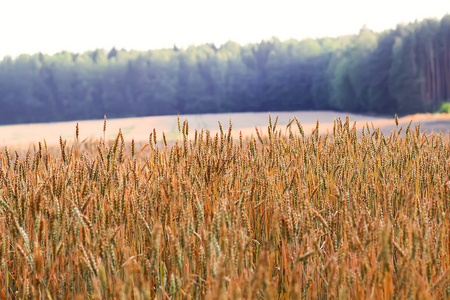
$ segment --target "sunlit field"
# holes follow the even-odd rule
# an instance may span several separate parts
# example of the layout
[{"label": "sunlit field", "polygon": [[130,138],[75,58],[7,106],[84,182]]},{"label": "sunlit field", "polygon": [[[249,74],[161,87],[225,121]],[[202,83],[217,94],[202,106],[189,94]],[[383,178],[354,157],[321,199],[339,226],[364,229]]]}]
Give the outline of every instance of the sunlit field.
[{"label": "sunlit field", "polygon": [[336,119],[325,132],[318,122],[310,128],[293,118],[281,126],[270,116],[266,126],[252,129],[251,134],[234,134],[233,123],[217,123],[216,131],[195,129],[181,119],[176,124],[176,140],[169,141],[165,134],[147,129],[148,142],[138,143],[118,130],[112,139],[108,139],[107,122],[99,130],[98,139],[82,139],[83,133],[78,126],[72,129],[72,139],[61,138],[57,147],[42,141],[24,149],[2,148],[0,154],[0,293],[3,298],[38,298],[65,299],[74,297],[104,299],[331,299],[450,298],[449,272],[450,262],[450,136],[445,132],[426,133],[421,126],[392,119],[392,130],[388,132],[368,123],[357,125],[348,118]]},{"label": "sunlit field", "polygon": [[[78,124],[80,141],[87,139],[96,140],[105,137],[107,141],[115,139],[120,128],[125,139],[129,142],[134,139],[136,143],[148,143],[149,134],[155,129],[159,137],[164,132],[167,141],[174,141],[180,138],[177,126],[177,115],[169,115],[165,116],[156,116],[112,119],[108,117],[108,127],[104,137],[102,132],[103,124],[103,119],[91,120],[10,125],[0,125],[0,145],[22,150],[35,147],[38,142],[46,142],[48,146],[59,146],[59,137],[72,142],[75,135],[74,127]],[[273,117],[279,117],[278,124],[280,128],[287,125],[291,119],[297,118],[301,122],[305,132],[310,133],[316,126],[318,120],[320,124],[319,130],[321,134],[332,132],[334,120],[339,118],[344,120],[348,114],[351,122],[356,121],[356,127],[359,133],[368,124],[372,124],[387,135],[395,128],[394,116],[378,116],[359,114],[353,114],[331,111],[290,111],[286,112],[271,112]],[[219,132],[218,122],[227,125],[231,119],[233,126],[232,135],[234,139],[239,139],[239,131],[245,136],[256,135],[255,126],[266,133],[268,118],[268,112],[247,112],[245,113],[232,113],[210,114],[181,115],[182,120],[188,120],[191,131],[190,138],[193,138],[193,131],[209,130],[214,135]],[[445,135],[450,129],[450,116],[446,114],[418,114],[405,116],[399,119],[400,126],[406,127],[412,119],[412,128],[420,122],[422,130],[429,133],[442,131]]]}]

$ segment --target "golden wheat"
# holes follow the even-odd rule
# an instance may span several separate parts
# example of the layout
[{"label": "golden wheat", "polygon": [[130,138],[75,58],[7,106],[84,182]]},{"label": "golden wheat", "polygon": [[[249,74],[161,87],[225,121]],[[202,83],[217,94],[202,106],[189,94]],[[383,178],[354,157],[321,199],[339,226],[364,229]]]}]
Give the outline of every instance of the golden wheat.
[{"label": "golden wheat", "polygon": [[[335,120],[333,133],[319,136],[319,122],[308,137],[298,119],[290,120],[283,136],[269,114],[268,134],[264,135],[256,127],[256,138],[239,136],[239,144],[233,141],[231,120],[227,132],[219,122],[220,132],[213,137],[209,130],[189,134],[189,123],[177,121],[181,139],[169,146],[164,133],[159,147],[155,130],[150,133],[149,144],[125,143],[121,130],[111,143],[105,142],[106,120],[105,115],[102,141],[80,141],[77,125],[75,142],[60,140],[60,148],[41,147],[16,153],[14,160],[6,147],[0,154],[0,262],[0,293],[3,298],[41,298],[64,299],[80,296],[84,298],[188,299],[257,298],[309,299],[340,298],[449,298],[450,238],[450,143],[448,135],[420,133],[420,125],[413,129],[408,125],[405,136],[400,138],[402,128],[394,130],[388,137],[368,123],[359,137],[354,123],[350,129],[350,121]],[[298,131],[290,127],[295,120]]]}]

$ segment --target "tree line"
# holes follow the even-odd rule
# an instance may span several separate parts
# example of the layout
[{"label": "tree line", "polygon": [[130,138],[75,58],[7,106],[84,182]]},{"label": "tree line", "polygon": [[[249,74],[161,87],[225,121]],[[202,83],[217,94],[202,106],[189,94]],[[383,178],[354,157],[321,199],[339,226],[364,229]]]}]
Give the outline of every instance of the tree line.
[{"label": "tree line", "polygon": [[392,115],[436,111],[450,96],[450,14],[440,20],[430,19],[399,26],[395,29],[377,33],[364,26],[357,35],[327,38],[281,41],[275,38],[256,44],[240,45],[231,41],[219,46],[208,44],[180,49],[176,48],[145,51],[107,50],[99,49],[79,54],[64,51],[51,56],[40,53],[33,55],[21,55],[14,59],[6,56],[0,63],[0,123],[5,124],[103,118],[104,113],[110,117],[125,117],[176,114],[254,111],[325,110]]}]

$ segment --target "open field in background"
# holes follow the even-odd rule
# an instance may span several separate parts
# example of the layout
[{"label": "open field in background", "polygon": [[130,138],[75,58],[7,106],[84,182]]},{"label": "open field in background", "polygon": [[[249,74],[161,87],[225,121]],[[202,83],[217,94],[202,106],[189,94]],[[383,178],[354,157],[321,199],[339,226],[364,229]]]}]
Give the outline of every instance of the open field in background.
[{"label": "open field in background", "polygon": [[[47,298],[64,299],[73,297],[103,299],[444,299],[450,298],[450,135],[424,134],[415,125],[385,136],[370,127],[360,131],[345,117],[327,129],[330,135],[306,134],[308,128],[294,121],[287,130],[289,138],[280,135],[273,125],[274,118],[265,122],[265,135],[235,140],[230,135],[227,116],[222,119],[223,131],[216,134],[205,132],[192,141],[187,138],[195,129],[185,122],[182,132],[172,133],[181,139],[167,147],[161,145],[161,135],[142,151],[120,135],[106,144],[98,140],[65,142],[55,147],[34,147],[14,153],[6,147],[0,150],[0,297],[7,299]],[[96,136],[102,136],[103,122],[96,122]],[[133,124],[111,120],[124,129]],[[432,125],[443,120],[433,117],[425,122]],[[108,135],[118,129],[107,123]],[[152,125],[141,123],[146,128],[145,141]],[[313,124],[318,116],[311,113],[309,123]],[[192,126],[205,126],[200,120]]]},{"label": "open field in background", "polygon": [[[59,143],[59,137],[69,140],[73,140],[75,133],[76,121],[56,123],[46,123],[0,126],[0,145],[4,146],[27,147],[45,139],[48,145],[55,145]],[[263,133],[268,133],[266,128],[268,120],[268,113],[229,113],[221,114],[181,115],[180,120],[188,119],[190,130],[190,136],[193,137],[194,130],[209,129],[213,135],[219,131],[218,121],[220,121],[223,127],[227,129],[230,118],[233,126],[233,137],[238,138],[240,130],[246,136],[255,135],[255,126],[261,128]],[[159,137],[163,131],[169,141],[179,138],[177,126],[177,116],[161,116],[156,117],[127,118],[123,119],[108,119],[107,134],[107,139],[114,139],[120,127],[125,139],[129,141],[134,138],[136,142],[148,142],[149,135],[155,128]],[[347,114],[328,111],[299,111],[295,112],[271,112],[273,120],[279,115],[278,129],[284,130],[283,125],[287,124],[289,119],[298,118],[308,134],[315,128],[317,119],[319,120],[321,133],[329,132],[333,126],[333,121],[338,118],[345,120]],[[422,115],[407,116],[400,119],[400,126],[406,127],[411,120],[413,120],[412,128],[421,121],[421,130],[430,133],[433,129],[436,133],[440,129],[445,135],[450,129],[450,117],[446,115],[420,114]],[[349,114],[350,122],[357,121],[357,128],[361,129],[367,122],[373,122],[374,126],[379,127],[387,136],[394,128],[394,117],[388,119],[380,117],[354,114]],[[92,120],[88,121],[79,121],[80,139],[91,138],[98,139],[103,137],[103,120]]]}]

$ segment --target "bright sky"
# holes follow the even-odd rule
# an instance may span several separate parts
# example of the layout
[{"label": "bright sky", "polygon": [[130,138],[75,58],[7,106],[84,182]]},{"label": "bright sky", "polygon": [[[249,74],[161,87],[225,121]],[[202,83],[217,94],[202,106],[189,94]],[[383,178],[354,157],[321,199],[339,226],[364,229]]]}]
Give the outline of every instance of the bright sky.
[{"label": "bright sky", "polygon": [[0,59],[7,54],[15,57],[19,54],[41,52],[51,54],[64,50],[79,52],[100,48],[110,49],[114,46],[119,48],[143,50],[172,47],[175,43],[179,48],[210,42],[220,45],[230,40],[243,44],[256,42],[276,36],[283,40],[291,38],[302,39],[358,33],[363,24],[376,31],[394,28],[397,23],[406,23],[430,17],[440,18],[450,11],[450,0],[300,0],[296,1],[282,0],[269,1],[259,0],[125,0],[0,0]]}]

